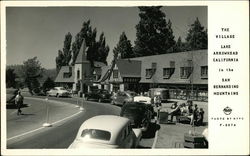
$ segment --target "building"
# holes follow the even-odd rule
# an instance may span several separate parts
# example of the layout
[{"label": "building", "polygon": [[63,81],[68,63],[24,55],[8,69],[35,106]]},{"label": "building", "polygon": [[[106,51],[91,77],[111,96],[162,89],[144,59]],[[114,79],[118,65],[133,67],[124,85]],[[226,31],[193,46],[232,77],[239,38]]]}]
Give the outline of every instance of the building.
[{"label": "building", "polygon": [[62,66],[55,80],[56,87],[57,86],[61,86],[65,88],[72,88],[74,83],[74,77],[75,75],[74,70],[74,66]]},{"label": "building", "polygon": [[72,91],[81,95],[91,90],[91,88],[96,86],[100,83],[97,81],[101,78],[102,68],[102,67],[106,66],[104,63],[95,61],[92,64],[91,62],[87,60],[87,55],[86,53],[87,49],[85,41],[83,41],[80,50],[76,59],[75,64],[74,66],[62,66],[58,74],[55,82],[60,86],[68,86],[67,88],[74,90]]},{"label": "building", "polygon": [[104,75],[110,75],[103,78],[101,82],[105,81],[110,91],[125,90],[132,90],[138,92],[147,92],[151,88],[167,88],[170,94],[170,98],[179,99],[189,99],[206,101],[208,93],[208,64],[207,50],[198,50],[194,51],[191,51],[175,53],[171,53],[158,55],[149,56],[127,59],[117,60],[113,69],[108,70]]},{"label": "building", "polygon": [[208,59],[207,50],[197,50],[195,51],[191,51],[165,54],[133,58],[132,60],[137,60],[141,61],[141,73],[140,88],[142,92],[147,91],[151,88],[165,88],[169,89],[170,94],[170,98],[181,99],[207,100],[208,88]]}]

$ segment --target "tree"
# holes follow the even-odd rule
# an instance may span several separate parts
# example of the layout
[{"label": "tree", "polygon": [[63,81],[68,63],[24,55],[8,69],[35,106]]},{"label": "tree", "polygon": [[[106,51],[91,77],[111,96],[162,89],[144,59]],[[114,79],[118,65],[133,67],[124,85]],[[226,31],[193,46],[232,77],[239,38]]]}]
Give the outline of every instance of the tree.
[{"label": "tree", "polygon": [[165,18],[165,14],[160,10],[161,6],[154,6],[150,7],[139,7],[140,13],[139,12],[140,19],[139,23],[136,26],[136,31],[137,29],[134,51],[136,56],[146,56],[158,54],[163,54],[174,50],[172,50],[175,44],[174,37],[172,31],[171,24],[172,26],[170,19],[167,24]]},{"label": "tree", "polygon": [[72,64],[73,66],[75,62],[79,52],[81,46],[84,38],[85,40],[87,48],[88,46],[87,55],[87,59],[91,62],[93,63],[93,61],[98,61],[106,63],[106,59],[108,55],[109,49],[109,48],[106,44],[105,38],[103,33],[100,34],[99,41],[96,41],[96,37],[97,31],[95,27],[93,30],[90,24],[90,20],[86,21],[88,22],[84,22],[82,27],[79,33],[75,36],[75,40],[72,45],[72,49],[73,57]]},{"label": "tree", "polygon": [[42,88],[44,93],[46,93],[46,92],[56,86],[55,85],[55,84],[53,80],[52,80],[49,76],[43,84]]},{"label": "tree", "polygon": [[33,90],[37,90],[40,86],[40,84],[38,80],[38,78],[42,76],[41,74],[43,71],[43,67],[42,69],[41,64],[37,59],[37,57],[32,57],[34,58],[29,59],[26,61],[24,61],[22,68],[22,76],[21,76],[24,80],[24,81],[28,88],[30,93],[33,95]]},{"label": "tree", "polygon": [[187,46],[188,50],[192,50],[207,49],[208,42],[207,41],[207,30],[204,30],[204,29],[203,25],[202,27],[198,18],[197,17],[193,24],[191,24],[189,31],[188,29],[188,34],[186,39],[187,43]]},{"label": "tree", "polygon": [[119,56],[120,55],[121,58],[131,58],[135,57],[135,54],[134,54],[130,40],[128,40],[126,35],[125,32],[122,32],[121,36],[120,34],[120,38],[119,41],[117,45],[114,49],[113,51],[114,55],[116,52]]},{"label": "tree", "polygon": [[60,50],[58,50],[58,56],[56,58],[56,69],[57,73],[59,73],[59,69],[60,70],[63,65],[64,67],[64,56],[62,51]]},{"label": "tree", "polygon": [[185,51],[185,46],[183,42],[182,41],[181,37],[179,37],[176,43],[175,50],[175,52],[180,52]]},{"label": "tree", "polygon": [[6,70],[6,87],[9,88],[13,87],[14,89],[16,86],[16,80],[14,80],[18,77],[17,76],[14,71],[14,69],[10,68]]},{"label": "tree", "polygon": [[63,51],[59,50],[58,52],[58,56],[56,58],[56,64],[57,74],[62,66],[66,66],[70,64],[69,63],[72,57],[72,53],[71,55],[72,51],[69,49],[71,48],[71,44],[72,36],[70,32],[68,32],[65,36]]},{"label": "tree", "polygon": [[63,61],[65,65],[69,65],[69,63],[71,59],[72,55],[71,54],[71,49],[70,51],[71,46],[72,36],[70,32],[69,32],[65,35],[64,46],[63,51],[64,59]]}]

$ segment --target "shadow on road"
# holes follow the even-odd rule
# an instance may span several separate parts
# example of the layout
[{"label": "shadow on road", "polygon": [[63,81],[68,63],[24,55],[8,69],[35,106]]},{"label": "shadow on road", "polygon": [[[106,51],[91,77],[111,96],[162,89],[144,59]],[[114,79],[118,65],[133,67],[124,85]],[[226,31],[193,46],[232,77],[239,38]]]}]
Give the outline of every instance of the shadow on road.
[{"label": "shadow on road", "polygon": [[30,113],[21,113],[21,115],[27,116],[31,116],[36,114]]},{"label": "shadow on road", "polygon": [[156,131],[160,129],[160,125],[155,123],[150,123],[149,127],[148,127],[147,131],[143,132],[142,138],[148,138],[146,139],[152,138],[156,137],[155,136]]},{"label": "shadow on road", "polygon": [[[14,104],[10,104],[12,105],[6,105],[6,109],[17,109],[16,105]],[[28,104],[24,104],[20,107],[22,108],[29,107]]]}]

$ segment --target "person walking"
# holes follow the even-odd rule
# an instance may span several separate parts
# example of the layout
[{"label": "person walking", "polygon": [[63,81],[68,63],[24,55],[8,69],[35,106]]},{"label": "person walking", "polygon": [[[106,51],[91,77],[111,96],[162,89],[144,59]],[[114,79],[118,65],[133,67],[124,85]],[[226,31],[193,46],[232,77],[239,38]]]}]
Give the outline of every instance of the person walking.
[{"label": "person walking", "polygon": [[21,96],[21,92],[19,89],[18,93],[15,98],[15,103],[17,107],[17,115],[21,115],[22,114],[21,107],[23,104],[23,99],[24,99],[22,95]]}]

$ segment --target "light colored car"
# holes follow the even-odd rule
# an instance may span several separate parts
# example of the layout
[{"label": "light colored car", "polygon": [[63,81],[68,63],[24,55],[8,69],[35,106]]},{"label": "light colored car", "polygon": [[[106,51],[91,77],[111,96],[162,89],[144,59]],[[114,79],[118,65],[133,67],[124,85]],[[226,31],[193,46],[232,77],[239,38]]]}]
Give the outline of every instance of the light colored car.
[{"label": "light colored car", "polygon": [[129,102],[132,102],[133,101],[133,97],[136,96],[136,93],[132,91],[120,91],[116,93],[112,98],[111,104],[116,105],[123,105]]},{"label": "light colored car", "polygon": [[134,98],[134,102],[139,102],[147,104],[152,104],[152,100],[151,102],[152,99],[151,98],[147,96],[139,95],[140,96],[135,96]]},{"label": "light colored car", "polygon": [[54,87],[54,88],[48,91],[47,94],[49,96],[54,96],[58,97],[63,96],[67,97],[70,96],[70,92],[63,87]]},{"label": "light colored car", "polygon": [[131,121],[127,118],[111,115],[99,115],[101,116],[96,116],[89,119],[84,122],[81,126],[74,141],[73,142],[69,147],[71,149],[76,149],[97,148],[134,148],[138,146],[142,136],[142,131],[139,129],[132,129],[131,125]]}]

